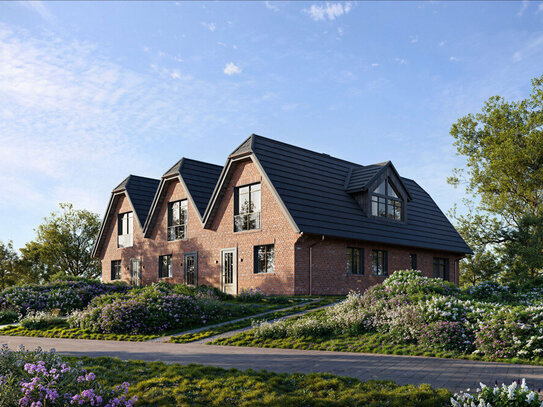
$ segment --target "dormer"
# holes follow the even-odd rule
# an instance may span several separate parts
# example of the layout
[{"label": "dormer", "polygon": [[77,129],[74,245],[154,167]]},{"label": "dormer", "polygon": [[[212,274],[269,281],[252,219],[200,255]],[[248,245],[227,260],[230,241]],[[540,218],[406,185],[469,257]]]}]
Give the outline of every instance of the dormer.
[{"label": "dormer", "polygon": [[388,162],[376,164],[368,166],[353,168],[350,172],[346,184],[346,192],[352,195],[362,209],[365,216],[386,221],[407,222],[407,202],[412,199],[409,193],[392,163]]}]

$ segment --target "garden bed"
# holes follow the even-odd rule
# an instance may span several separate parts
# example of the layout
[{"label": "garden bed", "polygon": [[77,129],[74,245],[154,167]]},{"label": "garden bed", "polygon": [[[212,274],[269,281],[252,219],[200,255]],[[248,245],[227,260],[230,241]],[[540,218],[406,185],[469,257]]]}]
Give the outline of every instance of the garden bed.
[{"label": "garden bed", "polygon": [[518,291],[492,283],[488,283],[463,291],[442,280],[425,278],[415,271],[401,271],[395,273],[382,284],[370,288],[363,294],[351,293],[345,301],[329,308],[288,320],[271,323],[263,321],[255,325],[254,329],[231,337],[218,339],[210,343],[216,345],[250,346],[410,355],[467,359],[543,365],[543,309],[541,288],[530,286],[528,290]]}]

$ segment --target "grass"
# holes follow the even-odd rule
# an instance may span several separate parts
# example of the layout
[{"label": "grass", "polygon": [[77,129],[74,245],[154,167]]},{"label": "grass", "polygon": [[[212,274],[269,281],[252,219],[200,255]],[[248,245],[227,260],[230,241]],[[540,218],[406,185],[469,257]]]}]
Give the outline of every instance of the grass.
[{"label": "grass", "polygon": [[[186,343],[200,340],[227,332],[248,327],[250,327],[255,319],[250,318],[242,321],[226,324],[201,331],[172,337],[168,342],[175,343]],[[317,301],[297,306],[287,310],[274,312],[258,318],[258,320],[273,320],[308,310],[323,306],[337,302],[344,297],[324,297]]]},{"label": "grass", "polygon": [[354,336],[345,334],[328,337],[314,337],[271,339],[257,338],[252,330],[226,338],[216,339],[208,344],[212,345],[237,346],[290,349],[367,353],[448,358],[518,364],[543,365],[543,359],[539,358],[532,360],[518,358],[500,359],[495,359],[475,354],[464,354],[456,352],[438,351],[430,351],[416,344],[397,344],[392,336],[384,333],[370,332]]},{"label": "grass", "polygon": [[66,357],[70,362],[81,361],[86,369],[95,373],[104,385],[111,386],[127,381],[131,384],[128,396],[138,396],[138,406],[301,406],[395,406],[399,407],[422,406],[443,406],[449,399],[451,395],[449,391],[444,389],[433,389],[427,384],[416,386],[400,386],[390,381],[374,381],[362,382],[356,379],[328,374],[280,374],[262,371],[226,369],[196,365],[184,366],[159,362],[125,361],[111,358]]}]

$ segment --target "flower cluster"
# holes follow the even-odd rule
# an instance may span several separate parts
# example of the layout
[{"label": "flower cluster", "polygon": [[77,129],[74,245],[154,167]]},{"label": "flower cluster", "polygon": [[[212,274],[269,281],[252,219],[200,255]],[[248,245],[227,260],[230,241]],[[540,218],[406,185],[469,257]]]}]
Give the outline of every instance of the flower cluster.
[{"label": "flower cluster", "polygon": [[450,400],[453,407],[507,407],[511,406],[526,407],[539,407],[543,404],[538,393],[529,389],[524,379],[517,381],[508,386],[503,384],[499,387],[497,383],[493,388],[489,387],[482,383],[477,387],[475,394],[471,394],[469,389],[465,392],[456,393]]},{"label": "flower cluster", "polygon": [[264,298],[264,294],[260,289],[256,288],[250,288],[248,289],[241,289],[240,293],[238,294],[237,299],[242,302],[257,302]]},{"label": "flower cluster", "polygon": [[81,309],[88,305],[91,300],[96,297],[101,295],[113,293],[125,293],[131,288],[123,284],[103,284],[97,281],[88,280],[86,281],[56,281],[48,284],[42,285],[31,284],[22,286],[11,287],[0,293],[0,309],[10,309],[24,315],[31,311],[45,311],[58,310],[60,313],[67,314],[74,310]]},{"label": "flower cluster", "polygon": [[137,401],[136,397],[129,398],[127,394],[129,390],[129,384],[127,383],[111,388],[101,386],[95,374],[63,362],[61,358],[53,352],[44,352],[39,349],[35,351],[27,351],[23,348],[17,351],[11,351],[4,345],[0,351],[0,405],[14,405],[35,407],[80,405],[109,407],[120,406],[131,407]]}]

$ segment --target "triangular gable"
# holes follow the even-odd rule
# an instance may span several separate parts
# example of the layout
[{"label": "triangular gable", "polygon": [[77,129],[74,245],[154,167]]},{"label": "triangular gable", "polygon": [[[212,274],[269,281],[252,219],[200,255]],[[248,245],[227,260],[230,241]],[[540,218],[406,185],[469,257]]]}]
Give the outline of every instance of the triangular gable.
[{"label": "triangular gable", "polygon": [[369,166],[371,170],[364,173],[364,167],[361,171],[365,177],[360,177],[358,180],[353,178],[357,171],[353,171],[351,176],[352,182],[350,181],[348,186],[346,192],[351,193],[372,191],[387,178],[390,178],[394,186],[398,189],[400,194],[405,200],[410,201],[412,198],[409,192],[391,161],[386,162]]}]

